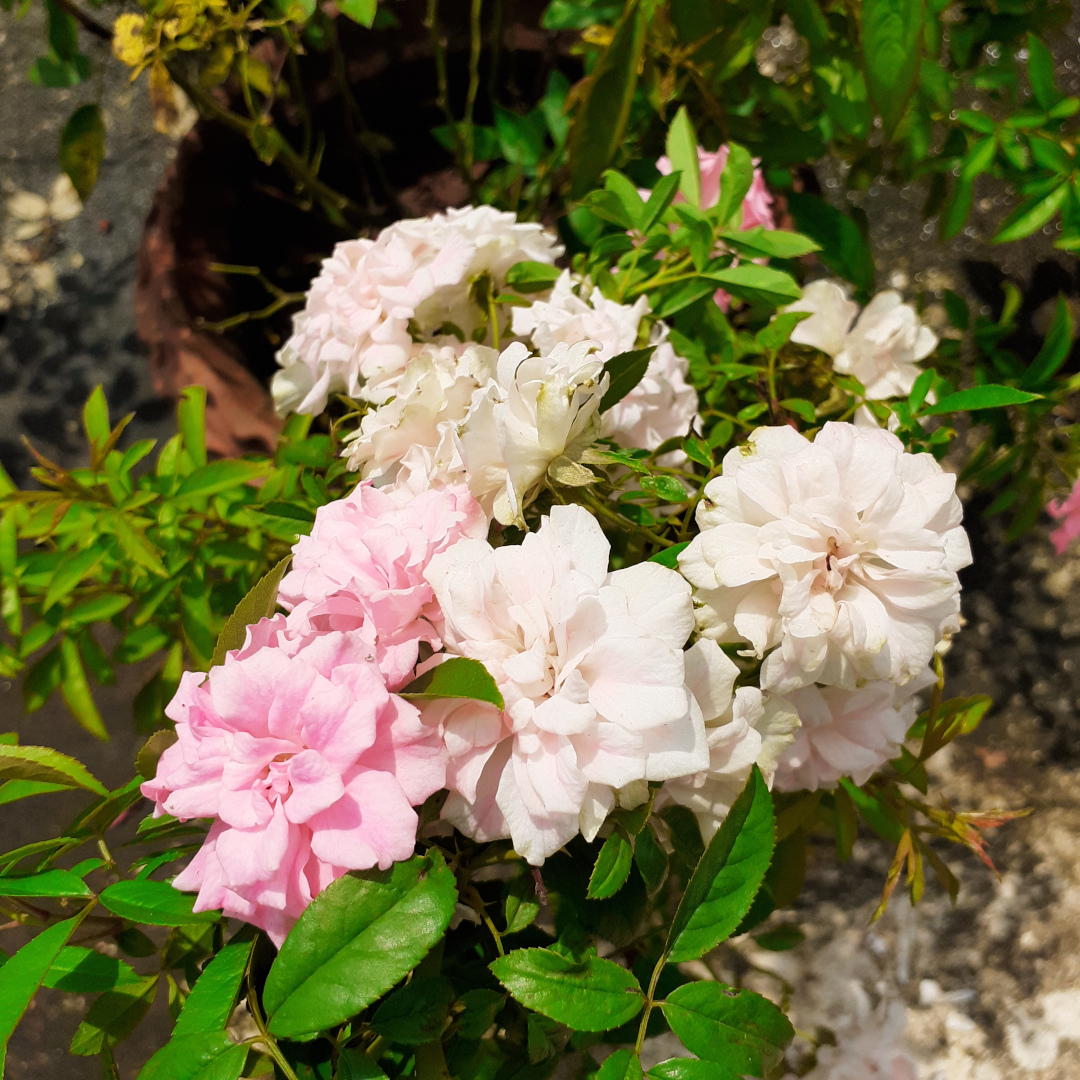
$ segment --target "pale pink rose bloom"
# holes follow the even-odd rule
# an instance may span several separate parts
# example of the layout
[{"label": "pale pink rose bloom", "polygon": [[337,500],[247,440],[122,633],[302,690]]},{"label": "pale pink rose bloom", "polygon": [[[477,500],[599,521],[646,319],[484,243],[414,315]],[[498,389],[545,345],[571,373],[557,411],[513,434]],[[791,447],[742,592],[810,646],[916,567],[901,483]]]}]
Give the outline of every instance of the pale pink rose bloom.
[{"label": "pale pink rose bloom", "polygon": [[392,397],[409,361],[422,350],[410,331],[415,330],[431,339],[445,323],[455,324],[468,338],[484,316],[469,293],[476,278],[489,274],[496,292],[503,287],[509,267],[523,260],[552,263],[563,251],[553,235],[537,223],[518,222],[514,214],[482,206],[453,209],[431,217],[398,221],[383,230],[375,240],[363,239],[339,243],[311,287],[304,311],[294,317],[294,332],[278,354],[279,370],[271,387],[278,412],[320,413],[325,409],[328,395],[338,391],[380,404]]},{"label": "pale pink rose bloom", "polygon": [[216,819],[203,846],[172,884],[181,891],[199,890],[194,911],[217,910],[262,927],[278,945],[314,896],[350,869],[384,868],[413,854],[418,818],[413,808],[444,785],[446,757],[437,732],[422,724],[416,707],[388,691],[366,644],[357,636],[335,633],[299,637],[288,634],[284,615],[250,626],[245,645],[208,673],[186,672],[166,714],[176,722],[177,742],[162,754],[155,779],[142,784],[142,793],[155,802],[155,815]]},{"label": "pale pink rose bloom", "polygon": [[717,642],[748,641],[752,655],[765,658],[760,685],[781,694],[815,682],[855,689],[862,679],[889,679],[901,685],[922,674],[942,636],[959,630],[959,571],[972,560],[953,477],[930,454],[908,454],[899,439],[886,431],[830,421],[811,442],[788,426],[758,428],[746,445],[733,448],[724,457],[722,475],[708,482],[696,515],[701,532],[679,556],[680,569],[695,587],[699,630]]},{"label": "pale pink rose bloom", "polygon": [[690,809],[695,815],[706,843],[712,838],[743,789],[755,763],[771,789],[779,757],[792,740],[800,719],[789,702],[749,685],[732,691],[739,669],[712,640],[702,638],[684,653],[687,683],[704,716],[710,756],[708,769],[668,780],[654,798],[655,810],[675,802]]},{"label": "pale pink rose bloom", "polygon": [[493,547],[481,540],[465,540],[432,559],[428,572],[446,620],[446,652],[480,660],[495,679],[505,701],[505,711],[471,701],[437,703],[424,709],[426,723],[441,723],[450,759],[446,785],[452,790],[442,815],[464,833],[482,842],[510,836],[519,855],[537,866],[580,832],[591,841],[623,789],[700,770],[709,764],[702,714],[685,683],[683,646],[694,624],[689,589],[676,573],[649,561],[608,573],[609,544],[596,520],[583,507],[557,505],[520,546]]},{"label": "pale pink rose bloom", "polygon": [[854,690],[831,687],[808,686],[788,692],[785,698],[797,711],[801,725],[794,734],[794,741],[781,754],[776,774],[776,785],[780,791],[814,790],[833,787],[841,777],[849,777],[857,784],[863,784],[888,761],[899,754],[907,732],[916,718],[917,704],[914,695],[937,681],[929,667],[923,674],[900,687],[889,681],[873,680]]},{"label": "pale pink rose bloom", "polygon": [[[770,231],[776,228],[772,207],[773,199],[765,183],[763,173],[755,163],[752,183],[743,201],[741,229],[745,230],[760,226]],[[730,151],[725,143],[714,152],[709,152],[699,145],[698,154],[701,179],[701,205],[704,210],[717,204],[720,196],[721,178]],[[731,296],[721,288],[715,295],[715,301],[725,312],[730,308]],[[658,171],[664,175],[670,175],[673,169],[668,156],[662,156],[656,163]],[[675,201],[685,201],[680,192]],[[765,259],[755,261],[765,263]]]},{"label": "pale pink rose bloom", "polygon": [[1062,524],[1050,533],[1050,537],[1058,554],[1063,555],[1074,538],[1080,535],[1080,481],[1078,479],[1069,495],[1062,501],[1054,500],[1047,504],[1046,510],[1053,518],[1062,520]]},{"label": "pale pink rose bloom", "polygon": [[411,679],[421,641],[438,650],[441,646],[441,613],[424,574],[432,557],[465,537],[482,538],[487,535],[487,518],[464,484],[448,485],[415,494],[405,490],[381,491],[364,481],[347,497],[319,508],[311,534],[296,543],[290,571],[281,582],[278,601],[289,613],[289,631],[299,634],[340,630],[356,636],[374,656],[390,689],[398,689]]}]

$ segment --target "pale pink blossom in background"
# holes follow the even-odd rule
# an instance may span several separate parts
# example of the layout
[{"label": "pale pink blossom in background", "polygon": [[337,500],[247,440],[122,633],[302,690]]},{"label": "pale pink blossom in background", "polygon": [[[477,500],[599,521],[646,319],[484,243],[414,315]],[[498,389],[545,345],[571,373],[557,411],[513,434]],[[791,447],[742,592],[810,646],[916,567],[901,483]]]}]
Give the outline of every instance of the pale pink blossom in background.
[{"label": "pale pink blossom in background", "polygon": [[187,671],[166,713],[176,724],[177,742],[162,754],[155,779],[142,784],[142,793],[155,802],[155,815],[215,819],[203,847],[172,883],[178,890],[198,891],[194,911],[216,910],[262,927],[278,946],[314,896],[349,869],[387,868],[413,854],[418,818],[413,808],[444,785],[446,757],[438,732],[422,724],[416,707],[389,692],[366,643],[358,635],[335,633],[295,636],[288,633],[284,615],[250,626],[245,645],[208,674]]},{"label": "pale pink blossom in background", "polygon": [[917,704],[913,695],[936,682],[936,675],[928,668],[922,675],[899,687],[889,681],[873,680],[854,690],[831,687],[808,686],[788,692],[785,698],[797,711],[801,726],[794,733],[793,742],[782,751],[776,773],[776,787],[782,791],[813,790],[832,787],[845,775],[861,786],[888,761],[899,754],[907,732],[916,718]]},{"label": "pale pink blossom in background", "polygon": [[296,634],[342,630],[356,639],[376,660],[390,689],[398,689],[411,679],[421,641],[437,650],[441,644],[441,614],[424,574],[432,557],[465,537],[484,537],[487,533],[487,518],[466,487],[460,484],[432,488],[416,495],[406,490],[382,491],[363,481],[348,497],[319,508],[311,534],[298,540],[290,569],[280,584],[278,601],[289,613],[289,629]]},{"label": "pale pink blossom in background", "polygon": [[294,331],[277,356],[280,369],[271,386],[277,412],[322,413],[330,393],[341,392],[380,404],[392,397],[409,361],[423,349],[411,334],[413,330],[433,340],[445,323],[452,323],[468,338],[486,316],[470,296],[470,288],[478,277],[488,273],[497,292],[504,286],[508,268],[523,260],[553,263],[563,250],[552,233],[535,223],[518,222],[514,214],[483,206],[451,209],[431,217],[396,221],[373,239],[339,242],[310,288],[305,309],[294,317]]},{"label": "pale pink blossom in background", "polygon": [[922,674],[944,634],[959,630],[959,571],[972,560],[953,477],[930,454],[908,454],[899,439],[886,431],[830,421],[812,442],[788,426],[759,428],[724,456],[722,475],[708,482],[696,516],[701,532],[679,556],[680,569],[695,587],[699,631],[718,642],[748,641],[750,654],[764,658],[760,687],[782,693],[816,682],[853,689],[864,679],[889,679],[901,685]]},{"label": "pale pink blossom in background", "polygon": [[694,625],[689,589],[676,573],[650,561],[608,573],[609,544],[595,518],[579,505],[556,506],[520,546],[491,547],[485,540],[464,540],[432,560],[427,572],[446,620],[444,637],[447,653],[480,659],[496,681],[505,701],[505,711],[473,701],[438,702],[424,709],[426,723],[441,725],[450,759],[446,783],[451,792],[442,815],[466,835],[482,841],[511,837],[518,854],[537,866],[580,832],[591,841],[623,789],[640,790],[642,781],[667,779],[707,768],[709,756],[701,712],[685,683],[683,646]]},{"label": "pale pink blossom in background", "polygon": [[732,691],[739,669],[712,640],[702,638],[685,652],[686,681],[704,716],[710,759],[707,769],[667,781],[655,797],[654,809],[678,802],[695,813],[705,842],[712,838],[743,789],[754,764],[758,765],[770,789],[779,759],[794,737],[800,719],[790,703],[750,685]]},{"label": "pale pink blossom in background", "polygon": [[1078,480],[1070,493],[1063,501],[1053,500],[1047,504],[1046,510],[1054,518],[1062,521],[1061,525],[1051,532],[1050,537],[1058,554],[1063,556],[1071,541],[1080,535],[1080,480]]}]

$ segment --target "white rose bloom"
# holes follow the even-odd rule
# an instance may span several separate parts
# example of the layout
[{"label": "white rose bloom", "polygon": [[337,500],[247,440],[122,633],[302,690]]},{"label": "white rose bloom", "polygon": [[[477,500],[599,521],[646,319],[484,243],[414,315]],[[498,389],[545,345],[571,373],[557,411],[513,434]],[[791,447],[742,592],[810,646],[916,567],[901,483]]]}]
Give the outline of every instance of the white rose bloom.
[{"label": "white rose bloom", "polygon": [[696,815],[705,842],[709,842],[744,787],[755,762],[770,788],[779,758],[792,741],[800,720],[793,707],[785,700],[750,686],[731,691],[739,669],[710,639],[701,639],[685,653],[686,681],[704,716],[710,759],[707,770],[669,780],[657,795],[654,804],[657,809],[673,802],[686,806]]},{"label": "white rose bloom", "polygon": [[466,478],[472,492],[490,516],[505,524],[523,524],[522,511],[554,460],[565,455],[575,460],[599,435],[598,407],[609,381],[595,352],[595,342],[587,341],[572,345],[556,344],[549,355],[532,356],[524,343],[514,342],[499,356],[495,378],[477,392],[459,434]]},{"label": "white rose bloom", "polygon": [[491,274],[496,289],[502,288],[508,268],[522,259],[552,263],[564,250],[540,224],[518,222],[514,215],[483,206],[449,210],[429,218],[401,220],[384,229],[375,240],[363,239],[339,243],[311,287],[304,311],[294,317],[294,332],[276,357],[282,370],[274,377],[273,394],[278,412],[318,413],[325,409],[328,395],[338,391],[382,403],[394,394],[397,380],[420,349],[409,330],[432,336],[448,321],[468,335],[480,324],[481,313],[469,294],[471,285],[483,274]]},{"label": "white rose bloom", "polygon": [[401,486],[416,491],[425,490],[436,482],[451,482],[464,478],[464,468],[457,439],[457,429],[468,413],[474,394],[493,378],[498,357],[495,350],[473,344],[459,354],[454,348],[429,346],[410,362],[398,385],[395,398],[362,417],[359,429],[347,437],[348,468],[361,471],[363,479],[372,479],[377,486]]},{"label": "white rose bloom", "polygon": [[[640,297],[631,307],[605,298],[599,289],[594,287],[587,301],[578,294],[584,283],[563,271],[548,297],[525,307],[513,308],[513,334],[530,340],[536,350],[545,355],[559,343],[571,345],[588,339],[598,343],[597,357],[604,362],[638,346],[641,320],[650,310],[646,297]],[[603,414],[602,435],[614,438],[622,446],[652,450],[673,437],[687,434],[697,415],[697,392],[687,382],[688,364],[666,340],[668,327],[658,322],[651,339],[657,346],[641,382],[625,398]],[[686,459],[682,452],[675,452],[669,465]]]},{"label": "white rose bloom", "polygon": [[549,517],[519,545],[494,549],[484,540],[466,539],[432,558],[426,573],[446,620],[443,638],[448,653],[482,660],[505,699],[505,712],[472,700],[444,701],[424,707],[425,723],[442,723],[450,759],[446,785],[452,790],[442,815],[465,834],[482,842],[510,836],[518,853],[537,866],[580,832],[590,841],[615,803],[617,791],[640,781],[663,780],[704,769],[710,759],[701,712],[685,683],[683,644],[694,626],[689,587],[675,572],[650,562],[608,573],[609,544],[596,520],[579,505],[554,506]]},{"label": "white rose bloom", "polygon": [[910,455],[892,433],[827,422],[813,443],[788,426],[755,429],[748,443],[725,454],[722,475],[709,482],[696,515],[701,532],[679,556],[680,569],[696,589],[699,630],[719,642],[749,641],[752,655],[766,656],[760,686],[781,693],[816,682],[855,689],[860,680],[883,678],[902,684],[922,674],[943,634],[959,630],[959,570],[972,561],[954,481],[929,454]]},{"label": "white rose bloom", "polygon": [[806,686],[787,693],[786,699],[797,711],[802,726],[794,733],[794,740],[781,754],[776,773],[776,787],[783,791],[814,790],[833,787],[842,776],[851,777],[856,784],[863,784],[884,764],[899,754],[907,732],[916,718],[915,693],[935,683],[936,677],[930,668],[901,687],[889,681],[873,680],[854,690],[832,687]]},{"label": "white rose bloom", "polygon": [[859,306],[849,299],[844,288],[834,281],[818,280],[805,286],[801,300],[787,307],[784,311],[810,311],[813,315],[797,325],[791,335],[791,341],[819,349],[832,357],[834,371],[856,377],[865,387],[867,400],[881,400],[908,395],[922,369],[916,364],[936,349],[937,336],[922,323],[916,311],[893,290],[878,292],[855,321]]},{"label": "white rose bloom", "polygon": [[805,1080],[917,1080],[918,1072],[914,1061],[903,1045],[903,1036],[906,1025],[906,1010],[901,1002],[892,1002],[887,1009],[883,1006],[874,1012],[837,1031],[837,1045],[820,1047],[817,1053],[818,1063]]}]

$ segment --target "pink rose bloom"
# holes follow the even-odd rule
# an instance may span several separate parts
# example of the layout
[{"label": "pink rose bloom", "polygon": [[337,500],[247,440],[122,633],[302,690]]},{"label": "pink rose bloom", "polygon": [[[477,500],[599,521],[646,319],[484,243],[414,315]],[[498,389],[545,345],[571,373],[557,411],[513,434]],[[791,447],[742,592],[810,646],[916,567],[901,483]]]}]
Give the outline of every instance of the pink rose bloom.
[{"label": "pink rose bloom", "polygon": [[1047,504],[1046,510],[1055,519],[1063,519],[1062,524],[1051,533],[1050,537],[1059,556],[1064,554],[1070,542],[1080,534],[1080,480],[1078,480],[1067,498],[1062,501],[1054,500]]},{"label": "pink rose bloom", "polygon": [[167,813],[181,819],[216,818],[203,847],[172,884],[181,891],[199,890],[194,911],[217,910],[263,928],[278,946],[314,896],[350,869],[384,868],[413,854],[418,819],[413,807],[444,786],[446,755],[437,732],[424,726],[414,705],[387,691],[381,674],[362,639],[338,632],[297,638],[288,634],[284,615],[249,626],[246,644],[209,673],[187,672],[165,714],[175,721],[178,741],[161,755],[155,779],[142,784],[142,793],[155,802],[155,816]]},{"label": "pink rose bloom", "polygon": [[487,517],[464,484],[436,487],[413,496],[409,490],[379,490],[364,481],[348,497],[319,508],[312,533],[295,544],[292,566],[279,588],[279,604],[290,612],[289,631],[298,634],[339,631],[355,635],[375,658],[390,690],[399,689],[412,678],[421,641],[437,650],[441,648],[442,616],[432,588],[423,576],[433,555],[444,551],[464,537],[486,538]]},{"label": "pink rose bloom", "polygon": [[[773,231],[776,227],[772,209],[773,199],[767,188],[761,169],[755,166],[751,185],[743,201],[741,230],[745,230],[760,226]],[[709,152],[699,145],[698,153],[701,182],[702,209],[706,209],[716,205],[719,200],[722,174],[730,151],[725,143],[714,152]],[[721,289],[715,295],[715,302],[726,312],[730,305],[731,295]],[[672,170],[670,159],[664,155],[656,163],[658,171],[668,176]],[[685,201],[680,192],[674,201]]]}]

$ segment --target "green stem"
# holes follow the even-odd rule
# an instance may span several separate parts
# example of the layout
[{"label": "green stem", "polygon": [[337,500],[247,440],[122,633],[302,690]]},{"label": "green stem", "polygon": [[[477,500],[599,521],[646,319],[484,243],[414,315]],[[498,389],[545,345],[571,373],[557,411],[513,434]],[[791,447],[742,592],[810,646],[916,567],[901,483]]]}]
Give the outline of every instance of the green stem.
[{"label": "green stem", "polygon": [[660,958],[654,967],[646,995],[646,999],[635,1045],[635,1054],[639,1056],[646,1036],[647,1026],[654,1004],[654,995],[661,971],[666,964],[667,956],[665,952]]},{"label": "green stem", "polygon": [[472,174],[475,156],[475,135],[473,123],[475,103],[479,87],[479,66],[482,49],[482,32],[481,19],[483,0],[472,0],[470,22],[470,45],[469,78],[464,116],[465,136],[465,168]]},{"label": "green stem", "polygon": [[464,169],[465,155],[465,148],[462,141],[461,127],[456,121],[450,106],[445,49],[438,23],[439,0],[428,0],[425,21],[429,30],[431,47],[435,64],[438,91],[437,102],[447,120],[455,150],[455,157],[459,170],[469,189],[471,199],[476,197],[475,181],[470,169]]},{"label": "green stem", "polygon": [[608,507],[604,501],[585,491],[583,495],[584,500],[591,510],[616,524],[623,529],[628,529],[639,534],[653,543],[665,548],[673,546],[674,542],[653,532],[644,526],[638,525]]}]

